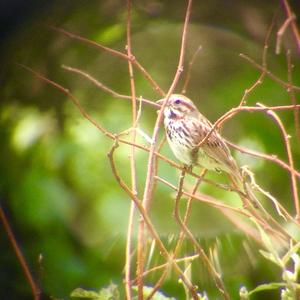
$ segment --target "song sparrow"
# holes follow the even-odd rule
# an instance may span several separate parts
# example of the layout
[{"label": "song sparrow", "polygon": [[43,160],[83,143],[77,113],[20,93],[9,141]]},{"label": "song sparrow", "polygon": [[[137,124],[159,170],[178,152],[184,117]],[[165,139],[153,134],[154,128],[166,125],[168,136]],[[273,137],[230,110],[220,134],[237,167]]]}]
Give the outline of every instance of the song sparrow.
[{"label": "song sparrow", "polygon": [[[164,123],[168,142],[172,151],[177,158],[186,165],[191,167],[196,166],[201,166],[209,170],[223,171],[230,175],[236,188],[244,191],[243,177],[240,169],[237,165],[228,148],[224,140],[218,132],[214,130],[204,144],[199,147],[197,146],[212,129],[212,125],[209,120],[200,113],[192,101],[184,95],[178,94],[172,94],[169,99],[164,111]],[[162,104],[165,99],[161,99],[157,103]],[[252,191],[250,198],[254,198]],[[248,188],[245,189],[249,192]]]}]

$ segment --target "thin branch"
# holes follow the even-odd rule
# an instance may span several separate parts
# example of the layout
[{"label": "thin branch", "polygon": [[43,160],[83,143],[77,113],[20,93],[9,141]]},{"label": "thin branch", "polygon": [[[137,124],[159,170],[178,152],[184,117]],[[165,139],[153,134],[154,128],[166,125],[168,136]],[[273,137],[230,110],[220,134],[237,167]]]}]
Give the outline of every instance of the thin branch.
[{"label": "thin branch", "polygon": [[259,77],[250,88],[245,89],[243,96],[240,102],[239,106],[242,106],[246,104],[246,100],[249,96],[258,86],[262,84],[266,74],[267,66],[267,57],[268,47],[269,41],[273,27],[274,27],[275,17],[273,17],[271,24],[267,32],[265,39],[263,51],[262,56],[262,63],[263,69]]},{"label": "thin branch", "polygon": [[115,135],[110,132],[103,127],[92,118],[83,108],[78,100],[70,91],[59,84],[45,77],[39,73],[26,66],[18,63],[16,64],[29,72],[33,74],[40,79],[41,79],[50,85],[54,87],[67,96],[75,105],[79,110],[82,116],[88,120],[91,123],[106,136],[112,139],[115,139]]},{"label": "thin branch", "polygon": [[[274,121],[275,121],[279,128],[283,137],[286,150],[290,167],[291,169],[290,173],[291,177],[292,191],[296,213],[296,219],[299,223],[300,221],[300,209],[299,202],[298,191],[295,173],[294,164],[293,158],[288,135],[281,120],[280,119],[273,111],[269,110],[266,113],[271,116]],[[266,108],[267,107],[262,104],[258,104],[261,106]]]},{"label": "thin branch", "polygon": [[76,34],[70,32],[61,28],[50,26],[48,27],[52,29],[67,36],[72,39],[79,41],[97,48],[98,49],[103,50],[109,53],[114,56],[116,56],[126,60],[130,60],[132,63],[145,77],[158,93],[163,96],[165,95],[164,91],[162,90],[152,77],[140,64],[133,55],[129,57],[129,56],[120,51],[115,50],[111,48],[104,46],[96,42]]},{"label": "thin branch", "polygon": [[[297,105],[297,100],[294,91],[292,87],[293,86],[292,71],[293,67],[291,59],[291,54],[289,49],[286,54],[287,56],[288,77],[288,82],[290,86],[290,87],[288,90],[288,91],[290,98],[291,103],[295,106]],[[296,136],[298,142],[300,145],[300,130],[299,125],[300,127],[299,116],[299,110],[295,109],[296,110],[293,110]]]},{"label": "thin branch", "polygon": [[295,15],[292,15],[288,17],[280,28],[277,32],[276,47],[275,53],[278,54],[276,55],[280,54],[280,52],[282,41],[283,34],[285,33],[288,27],[292,22],[292,21],[296,19]]},{"label": "thin branch", "polygon": [[[261,158],[272,162],[279,165],[279,166],[288,171],[291,172],[292,169],[291,168],[287,163],[279,159],[276,155],[272,154],[265,154],[254,150],[248,149],[244,147],[239,146],[225,139],[226,143],[231,147],[241,152],[242,153],[247,154],[252,156]],[[295,176],[297,176],[300,180],[300,172],[296,170],[294,170]]]},{"label": "thin branch", "polygon": [[[269,76],[269,77],[280,85],[287,89],[289,86],[290,85],[276,76],[270,71],[266,69],[262,66],[260,65],[252,59],[246,55],[245,55],[241,53],[240,52],[239,56],[244,59],[248,61],[251,64],[257,69],[263,72],[265,72],[265,75]],[[292,87],[295,91],[300,92],[300,87],[296,86],[292,86]]]},{"label": "thin branch", "polygon": [[187,70],[185,79],[181,93],[184,94],[186,93],[187,88],[190,81],[191,76],[192,68],[194,64],[198,54],[199,54],[202,49],[202,47],[200,44],[194,53],[188,65],[188,69]]},{"label": "thin branch", "polygon": [[6,216],[3,209],[0,204],[0,218],[2,222],[5,231],[7,235],[8,239],[11,244],[17,258],[19,262],[24,273],[26,279],[31,289],[32,294],[34,300],[39,300],[41,292],[32,275],[30,271],[29,267],[21,250],[17,242],[13,232],[10,226]]},{"label": "thin branch", "polygon": [[[80,69],[64,65],[62,65],[62,68],[73,73],[76,73],[86,78],[96,86],[102,90],[106,92],[116,98],[127,100],[131,100],[132,99],[131,96],[121,94],[115,91],[108,87],[98,80],[96,79],[88,73],[83,71]],[[139,97],[139,101],[140,100],[143,102],[156,108],[158,108],[161,106],[160,105],[150,100],[146,99],[142,98],[144,97]]]},{"label": "thin branch", "polygon": [[[145,277],[146,276],[157,271],[162,269],[166,269],[166,267],[170,264],[167,262],[154,267],[144,272],[143,276]],[[198,258],[199,256],[199,254],[195,254],[197,255],[186,256],[182,258],[174,258],[175,263],[186,262],[192,261]],[[138,280],[133,280],[133,282],[136,282]]]},{"label": "thin branch", "polygon": [[[127,232],[126,253],[126,266],[125,270],[126,290],[127,299],[132,300],[131,276],[131,257],[133,237],[133,221],[135,209],[134,203],[131,201],[131,207],[129,217],[128,228]],[[137,119],[137,111],[136,90],[135,85],[133,68],[131,60],[128,60],[128,70],[130,82],[131,95],[132,113],[132,126],[133,130],[132,139],[132,143],[135,144],[136,142],[136,131],[135,131]],[[140,250],[139,243],[143,243],[143,237],[141,237],[141,240],[138,240],[137,270],[138,286],[138,299],[143,299],[143,254]],[[131,190],[134,195],[137,195],[137,182],[135,150],[135,146],[130,147],[130,159],[131,181]],[[132,57],[131,42],[131,8],[132,4],[130,0],[127,0],[127,44],[126,48],[128,57]]]},{"label": "thin branch", "polygon": [[281,1],[286,12],[288,19],[292,19],[291,25],[292,31],[295,38],[295,39],[298,49],[299,55],[300,53],[300,34],[296,23],[295,18],[293,19],[294,14],[293,14],[289,4],[288,1],[289,0],[283,0]]}]

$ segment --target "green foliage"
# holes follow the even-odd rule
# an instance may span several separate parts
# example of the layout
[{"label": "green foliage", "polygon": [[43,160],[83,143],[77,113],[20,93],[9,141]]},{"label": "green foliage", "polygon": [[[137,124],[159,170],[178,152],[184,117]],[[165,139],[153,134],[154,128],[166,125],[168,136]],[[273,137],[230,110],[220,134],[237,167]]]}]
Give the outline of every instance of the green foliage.
[{"label": "green foliage", "polygon": [[[281,293],[281,300],[295,300],[299,298],[297,296],[300,290],[300,284],[298,284],[298,276],[300,269],[300,258],[298,253],[300,248],[300,241],[296,245],[291,244],[289,249],[281,258],[276,248],[276,247],[264,230],[255,220],[251,220],[256,224],[260,232],[264,245],[269,252],[261,250],[260,249],[260,253],[268,260],[276,265],[281,269],[283,282],[271,282],[267,284],[262,284],[249,291],[248,292],[245,286],[240,289],[240,295],[241,299],[250,299],[249,297],[258,292],[261,292],[269,290],[275,290],[280,289]],[[292,267],[293,271],[289,270],[291,263],[294,265]]]},{"label": "green foliage", "polygon": [[120,295],[117,287],[115,284],[111,283],[108,287],[100,289],[99,292],[90,291],[79,288],[75,289],[71,294],[71,297],[78,298],[90,299],[95,300],[118,300],[120,299]]}]

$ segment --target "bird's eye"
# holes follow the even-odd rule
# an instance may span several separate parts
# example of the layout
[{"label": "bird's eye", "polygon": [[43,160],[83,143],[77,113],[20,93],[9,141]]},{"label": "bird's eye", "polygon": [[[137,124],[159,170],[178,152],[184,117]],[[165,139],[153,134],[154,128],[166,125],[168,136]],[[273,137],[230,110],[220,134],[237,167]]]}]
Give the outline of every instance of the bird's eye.
[{"label": "bird's eye", "polygon": [[181,102],[181,100],[179,99],[177,99],[173,102],[176,104],[180,104]]}]

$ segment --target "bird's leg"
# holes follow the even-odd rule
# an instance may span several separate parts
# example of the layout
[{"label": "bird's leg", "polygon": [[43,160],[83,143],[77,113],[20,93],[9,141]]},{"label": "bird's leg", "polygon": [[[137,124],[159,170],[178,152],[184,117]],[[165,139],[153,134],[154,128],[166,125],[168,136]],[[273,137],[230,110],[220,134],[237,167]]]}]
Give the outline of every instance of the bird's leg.
[{"label": "bird's leg", "polygon": [[187,164],[183,164],[183,169],[187,172],[192,172],[193,166],[192,164],[188,165]]},{"label": "bird's leg", "polygon": [[193,164],[197,164],[198,159],[198,155],[199,147],[196,147],[192,149],[191,154],[191,159],[193,163]]}]

